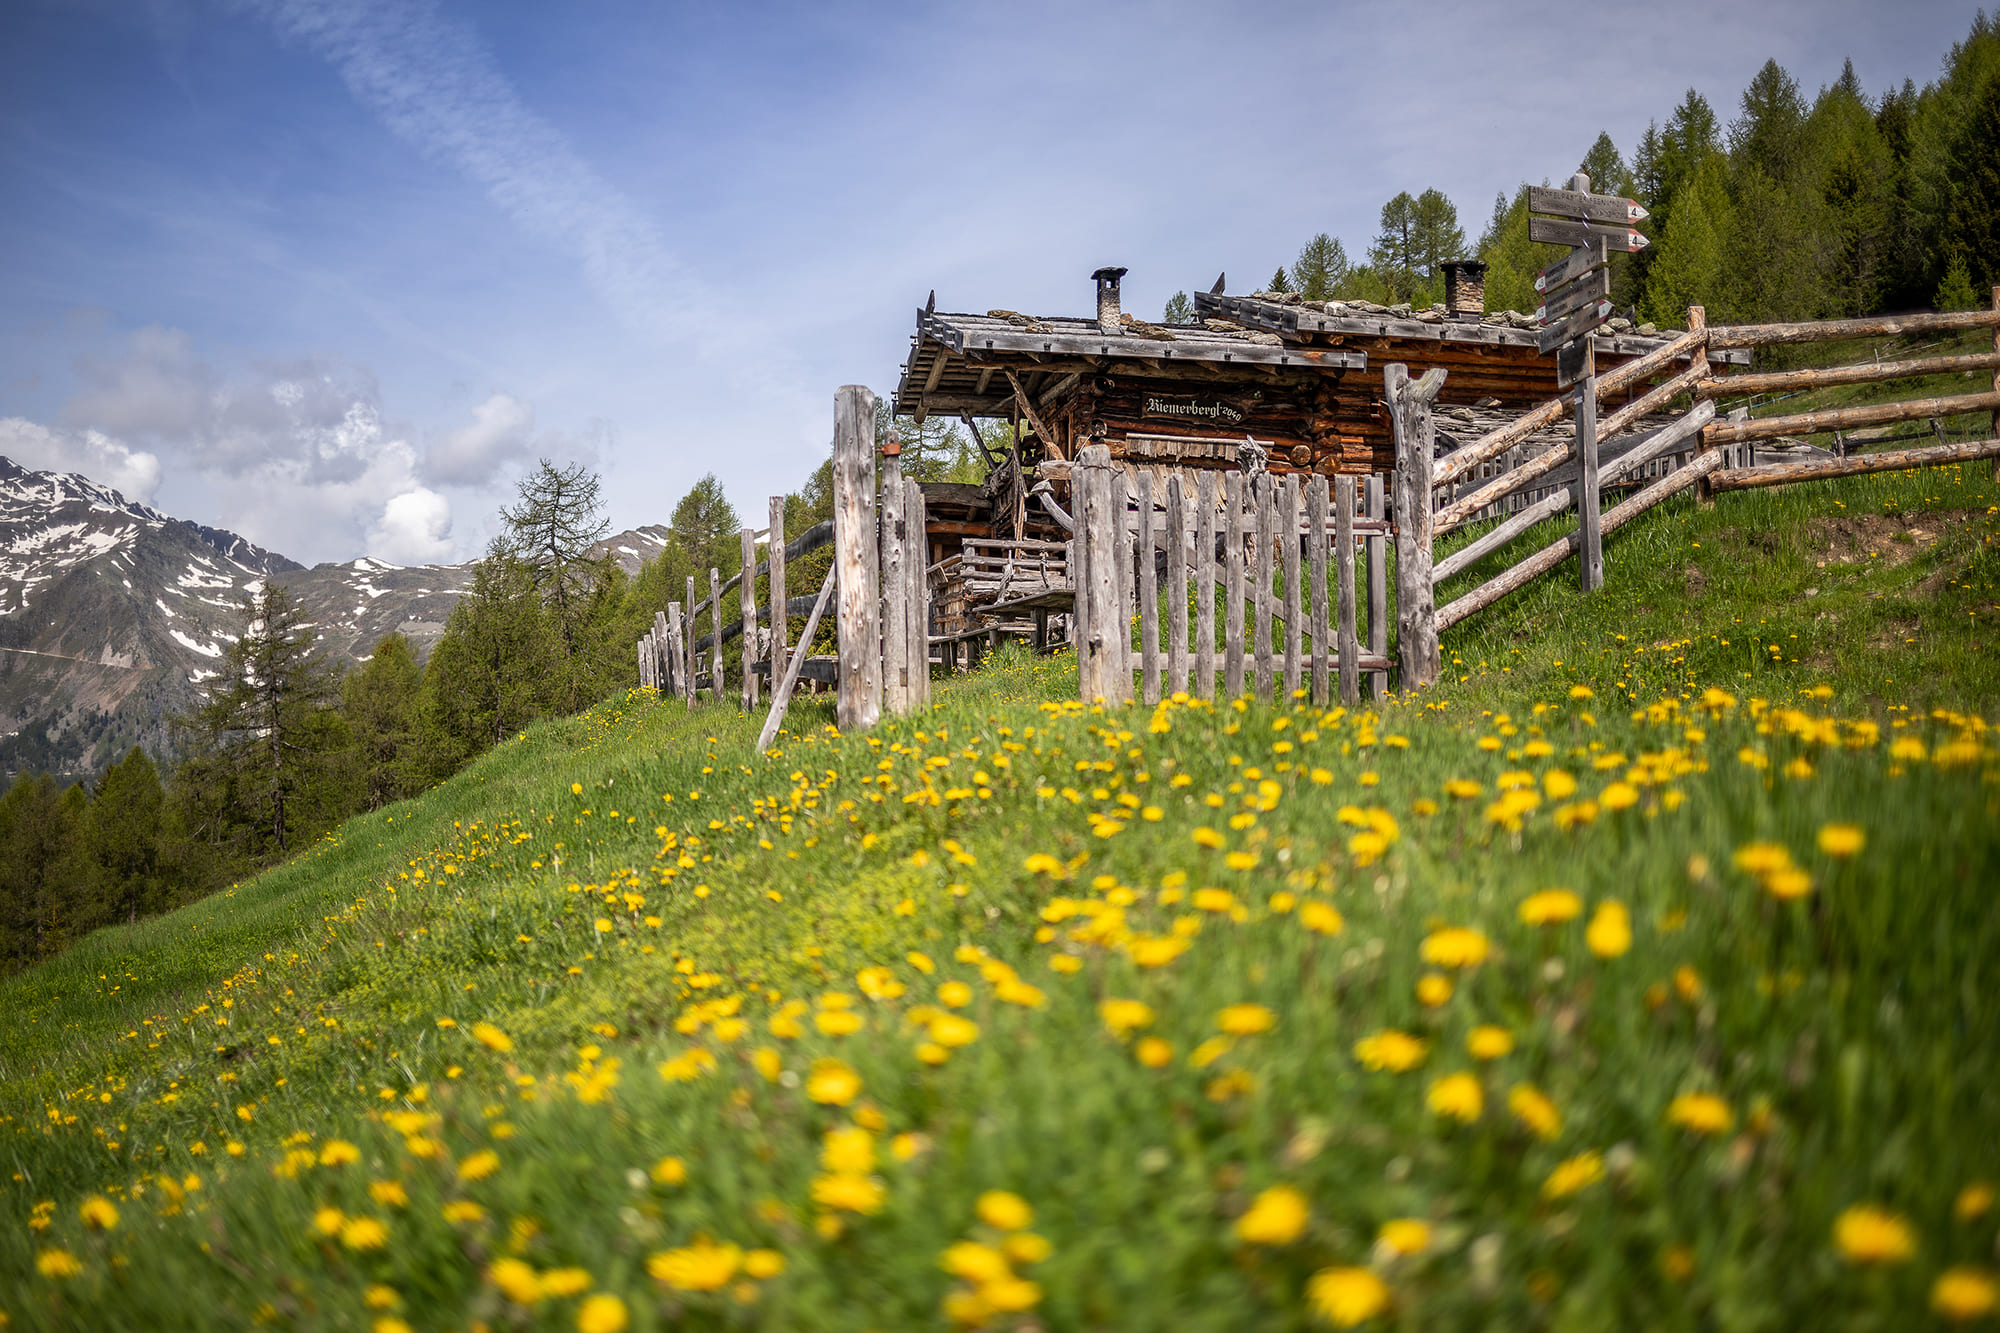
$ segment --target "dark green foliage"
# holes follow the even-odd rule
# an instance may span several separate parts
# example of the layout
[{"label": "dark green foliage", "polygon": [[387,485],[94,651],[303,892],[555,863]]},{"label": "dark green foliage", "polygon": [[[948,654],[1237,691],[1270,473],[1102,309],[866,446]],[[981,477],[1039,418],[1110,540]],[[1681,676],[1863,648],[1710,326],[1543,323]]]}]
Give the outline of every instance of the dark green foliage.
[{"label": "dark green foliage", "polygon": [[1290,278],[1286,270],[1281,266],[1270,280],[1266,290],[1276,293],[1287,293],[1293,290]]},{"label": "dark green foliage", "polygon": [[1346,279],[1350,265],[1345,249],[1340,241],[1323,232],[1313,237],[1302,249],[1291,270],[1291,278],[1297,291],[1307,300],[1324,300],[1334,295]]},{"label": "dark green foliage", "polygon": [[81,919],[89,914],[89,864],[76,803],[47,775],[19,777],[0,800],[0,947],[8,970],[54,954],[83,932]]},{"label": "dark green foliage", "polygon": [[455,771],[470,759],[550,710],[550,682],[557,676],[561,652],[558,638],[537,597],[529,568],[498,549],[476,566],[472,587],[456,606],[427,664],[420,694],[420,714],[431,770],[441,774]]},{"label": "dark green foliage", "polygon": [[98,901],[104,922],[130,922],[172,906],[169,867],[164,846],[165,791],[156,768],[143,749],[135,746],[120,762],[111,766],[99,781],[82,830],[100,890]]},{"label": "dark green foliage", "polygon": [[1188,325],[1197,321],[1191,301],[1185,291],[1177,291],[1166,303],[1161,322],[1167,325]]},{"label": "dark green foliage", "polygon": [[1455,207],[1438,189],[1427,189],[1415,197],[1403,191],[1384,205],[1380,216],[1380,229],[1370,253],[1370,265],[1395,301],[1407,301],[1417,305],[1430,305],[1442,295],[1441,264],[1463,257],[1466,245]]},{"label": "dark green foliage", "polygon": [[428,769],[418,725],[423,669],[416,660],[409,641],[400,633],[392,633],[376,645],[368,661],[348,674],[342,685],[342,710],[353,738],[353,760],[358,773],[362,805],[371,810],[415,795],[425,787]]}]

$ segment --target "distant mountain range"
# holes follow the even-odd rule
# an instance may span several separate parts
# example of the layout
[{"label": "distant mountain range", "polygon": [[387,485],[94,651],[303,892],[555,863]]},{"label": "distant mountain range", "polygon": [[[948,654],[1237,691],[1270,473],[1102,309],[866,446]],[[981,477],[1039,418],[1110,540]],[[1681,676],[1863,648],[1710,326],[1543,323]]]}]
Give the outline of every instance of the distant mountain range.
[{"label": "distant mountain range", "polygon": [[[361,662],[384,636],[399,630],[426,656],[472,576],[472,564],[401,567],[369,558],[307,567],[235,534],[166,515],[77,474],[32,471],[0,456],[0,774],[39,770],[75,778],[99,771],[138,743],[159,759],[171,753],[169,716],[191,709],[241,630],[243,600],[267,581],[281,581],[304,605],[330,655]],[[609,538],[599,546],[632,572],[665,545],[666,529],[651,525]]]}]

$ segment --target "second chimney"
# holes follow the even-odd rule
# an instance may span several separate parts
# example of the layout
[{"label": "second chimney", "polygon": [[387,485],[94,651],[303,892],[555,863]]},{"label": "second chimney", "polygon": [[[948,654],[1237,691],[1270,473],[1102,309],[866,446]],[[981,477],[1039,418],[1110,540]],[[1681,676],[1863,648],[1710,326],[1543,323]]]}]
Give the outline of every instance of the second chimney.
[{"label": "second chimney", "polygon": [[1442,265],[1445,281],[1445,304],[1450,318],[1477,320],[1483,318],[1485,312],[1484,295],[1484,281],[1488,266],[1485,262],[1476,260],[1451,261]]},{"label": "second chimney", "polygon": [[1097,309],[1097,321],[1101,332],[1108,335],[1124,333],[1120,293],[1120,281],[1128,270],[1123,267],[1103,267],[1093,272],[1092,276],[1096,283]]}]

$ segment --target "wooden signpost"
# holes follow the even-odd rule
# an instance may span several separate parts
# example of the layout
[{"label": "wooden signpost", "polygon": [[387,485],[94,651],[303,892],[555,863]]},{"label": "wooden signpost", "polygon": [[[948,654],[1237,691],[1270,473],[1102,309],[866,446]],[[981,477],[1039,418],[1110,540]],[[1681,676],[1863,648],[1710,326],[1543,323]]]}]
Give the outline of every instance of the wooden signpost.
[{"label": "wooden signpost", "polygon": [[1575,499],[1580,519],[1576,541],[1581,589],[1596,592],[1603,582],[1596,411],[1597,390],[1591,333],[1611,318],[1609,253],[1641,251],[1649,242],[1630,225],[1649,215],[1634,199],[1590,193],[1588,176],[1578,172],[1567,189],[1530,188],[1528,205],[1531,214],[1555,214],[1529,217],[1530,240],[1572,246],[1568,256],[1545,269],[1534,284],[1543,297],[1537,346],[1542,354],[1556,353],[1559,390],[1577,385],[1575,424],[1579,475]]}]

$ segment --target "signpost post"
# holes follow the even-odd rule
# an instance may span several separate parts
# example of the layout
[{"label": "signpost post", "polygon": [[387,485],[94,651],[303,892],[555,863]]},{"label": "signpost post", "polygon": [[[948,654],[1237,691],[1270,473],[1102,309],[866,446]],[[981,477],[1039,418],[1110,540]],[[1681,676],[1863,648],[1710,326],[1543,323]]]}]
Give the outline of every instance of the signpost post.
[{"label": "signpost post", "polygon": [[1570,254],[1540,273],[1535,284],[1542,297],[1538,346],[1542,354],[1556,353],[1559,390],[1576,384],[1575,449],[1579,465],[1576,504],[1580,519],[1577,543],[1580,586],[1585,593],[1600,589],[1603,581],[1600,528],[1595,369],[1591,333],[1611,318],[1608,253],[1640,251],[1649,242],[1630,225],[1645,218],[1648,212],[1633,199],[1590,193],[1588,176],[1578,172],[1565,189],[1530,188],[1529,213],[1554,215],[1529,217],[1530,240],[1571,246]]}]

